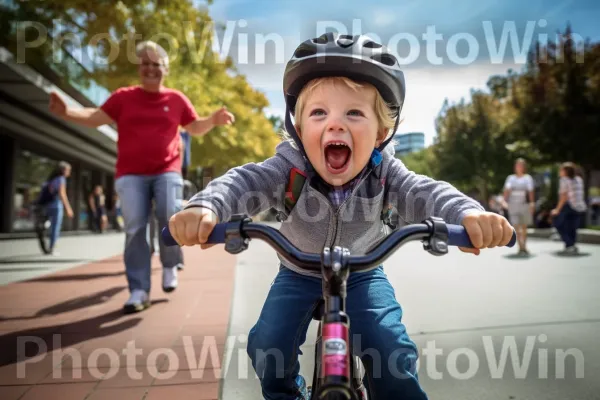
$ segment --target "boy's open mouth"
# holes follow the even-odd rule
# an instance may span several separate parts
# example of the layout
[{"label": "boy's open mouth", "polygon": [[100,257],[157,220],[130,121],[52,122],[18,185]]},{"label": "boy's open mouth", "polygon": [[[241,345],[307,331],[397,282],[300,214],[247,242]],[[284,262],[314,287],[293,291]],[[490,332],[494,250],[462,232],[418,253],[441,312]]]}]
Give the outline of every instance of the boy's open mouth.
[{"label": "boy's open mouth", "polygon": [[330,173],[334,174],[338,174],[343,173],[347,169],[352,151],[349,145],[342,141],[331,141],[325,145],[324,153],[327,166]]}]

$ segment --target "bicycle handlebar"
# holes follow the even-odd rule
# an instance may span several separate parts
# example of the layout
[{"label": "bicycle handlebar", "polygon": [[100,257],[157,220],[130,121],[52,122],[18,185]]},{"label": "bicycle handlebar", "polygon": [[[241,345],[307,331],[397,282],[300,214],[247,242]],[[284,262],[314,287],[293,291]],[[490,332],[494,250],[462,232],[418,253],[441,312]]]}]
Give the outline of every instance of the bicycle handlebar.
[{"label": "bicycle handlebar", "polygon": [[[428,240],[424,248],[435,255],[441,255],[447,253],[447,245],[470,248],[474,248],[464,227],[459,225],[446,224],[442,220],[430,218],[422,223],[409,225],[393,232],[365,255],[347,255],[347,261],[352,271],[362,271],[379,266],[386,259],[399,247],[408,241],[417,240]],[[235,221],[216,224],[208,239],[207,244],[214,244],[227,243],[226,249],[232,253],[239,253],[247,248],[247,240],[253,238],[260,239],[266,242],[285,258],[296,266],[311,269],[320,269],[322,262],[321,254],[303,252],[296,247],[276,229],[264,224],[252,223],[250,219],[243,219]],[[162,229],[162,241],[168,246],[174,246],[179,244],[173,239],[168,227]],[[513,229],[513,235],[506,247],[513,247],[516,241],[516,233]],[[232,240],[228,243],[228,235]]]}]

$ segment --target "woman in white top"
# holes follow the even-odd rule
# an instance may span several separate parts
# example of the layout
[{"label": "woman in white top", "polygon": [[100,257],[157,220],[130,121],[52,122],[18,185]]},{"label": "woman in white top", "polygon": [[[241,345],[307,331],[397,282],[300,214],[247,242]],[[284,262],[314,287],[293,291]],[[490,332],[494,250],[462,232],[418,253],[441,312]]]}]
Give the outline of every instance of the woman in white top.
[{"label": "woman in white top", "polygon": [[570,162],[562,163],[559,173],[560,178],[559,187],[559,200],[556,208],[552,210],[551,214],[554,218],[553,223],[565,244],[565,253],[577,253],[579,249],[575,246],[577,234],[577,230],[580,226],[582,213],[588,209],[584,199],[584,186],[582,178],[575,175],[576,168],[574,164]]},{"label": "woman in white top", "polygon": [[507,177],[504,187],[504,199],[508,208],[509,220],[516,230],[519,249],[519,255],[525,255],[529,254],[526,247],[527,235],[527,227],[533,223],[535,188],[534,180],[530,175],[526,173],[526,163],[524,159],[520,158],[515,161],[514,169],[515,173]]}]

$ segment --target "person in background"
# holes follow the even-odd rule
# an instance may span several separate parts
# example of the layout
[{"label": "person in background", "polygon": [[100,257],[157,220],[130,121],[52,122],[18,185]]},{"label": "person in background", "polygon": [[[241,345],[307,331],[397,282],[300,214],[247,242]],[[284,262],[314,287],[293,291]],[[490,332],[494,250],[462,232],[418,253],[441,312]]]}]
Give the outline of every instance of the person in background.
[{"label": "person in background", "polygon": [[88,198],[88,203],[91,211],[94,224],[95,228],[97,229],[98,233],[103,233],[106,229],[108,225],[108,221],[105,202],[105,196],[101,185],[96,185],[93,190],[90,194]]},{"label": "person in background", "polygon": [[121,209],[121,202],[119,197],[117,193],[115,191],[113,194],[113,199],[114,219],[115,229],[119,232],[123,231],[124,224]]},{"label": "person in background", "polygon": [[58,255],[59,253],[55,251],[55,246],[60,236],[64,212],[66,212],[68,218],[73,218],[74,214],[66,192],[67,179],[70,175],[72,169],[70,164],[62,160],[44,183],[40,196],[39,204],[45,208],[51,224],[50,231],[50,239],[48,255]]},{"label": "person in background", "polygon": [[576,169],[574,164],[570,162],[566,162],[561,165],[559,172],[560,179],[559,184],[559,200],[557,206],[550,212],[554,218],[553,223],[565,245],[564,253],[569,254],[574,254],[578,253],[578,249],[575,245],[577,236],[577,229],[579,228],[582,213],[586,211],[587,206],[584,200],[584,188],[582,179],[577,179],[575,171]]},{"label": "person in background", "polygon": [[529,252],[526,246],[527,238],[527,227],[533,223],[533,214],[535,210],[535,195],[534,191],[535,185],[532,177],[526,173],[526,161],[522,158],[518,158],[514,165],[514,174],[507,177],[504,187],[504,200],[507,204],[510,223],[516,230],[519,248],[518,255],[528,255]]},{"label": "person in background", "polygon": [[[123,306],[124,313],[138,312],[150,308],[151,270],[151,257],[148,240],[148,219],[154,199],[160,227],[167,226],[170,217],[180,209],[183,184],[181,173],[181,156],[179,152],[179,125],[192,135],[204,135],[217,126],[231,125],[235,117],[223,106],[207,117],[200,117],[189,99],[180,91],[163,86],[169,70],[169,57],[164,48],[154,42],[144,41],[136,46],[135,60],[140,84],[120,88],[113,92],[100,108],[71,109],[56,93],[51,93],[49,107],[52,113],[66,120],[89,127],[97,127],[108,124],[116,124],[118,131],[115,189],[120,197],[126,235],[124,258],[125,268],[130,296]],[[162,269],[162,290],[168,294],[178,287],[177,265],[181,262],[179,249],[164,246],[159,240]]]},{"label": "person in background", "polygon": [[596,225],[596,226],[600,225],[600,195],[590,195],[590,197],[589,202],[592,213],[591,217],[592,223],[592,225]]},{"label": "person in background", "polygon": [[[583,172],[581,168],[579,166],[575,166],[575,179],[577,180],[577,184],[582,186],[581,187],[585,189],[585,185],[583,175],[584,177]],[[584,211],[580,213],[580,220],[578,228],[582,229],[585,227],[587,214],[586,212],[587,210],[587,206]],[[584,198],[584,203],[585,201],[585,196]],[[585,195],[585,191],[584,192],[584,197]]]}]

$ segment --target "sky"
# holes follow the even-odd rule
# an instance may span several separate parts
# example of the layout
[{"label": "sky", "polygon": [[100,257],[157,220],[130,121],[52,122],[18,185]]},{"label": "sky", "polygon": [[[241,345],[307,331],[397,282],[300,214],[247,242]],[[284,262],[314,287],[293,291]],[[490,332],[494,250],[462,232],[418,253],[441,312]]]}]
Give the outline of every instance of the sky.
[{"label": "sky", "polygon": [[485,90],[489,76],[506,73],[510,69],[518,71],[524,67],[528,47],[536,41],[556,41],[557,31],[563,31],[569,22],[575,34],[584,39],[600,40],[600,1],[583,0],[410,0],[360,1],[356,0],[217,0],[207,9],[214,21],[223,25],[215,34],[213,49],[223,56],[231,56],[239,70],[258,91],[264,92],[270,103],[266,114],[284,116],[285,106],[282,90],[283,75],[286,63],[301,42],[329,31],[351,34],[367,34],[388,47],[398,58],[405,74],[407,92],[402,114],[403,121],[397,133],[424,132],[426,145],[430,145],[435,137],[435,120],[445,100],[457,102],[464,98],[468,100],[472,89]]}]

